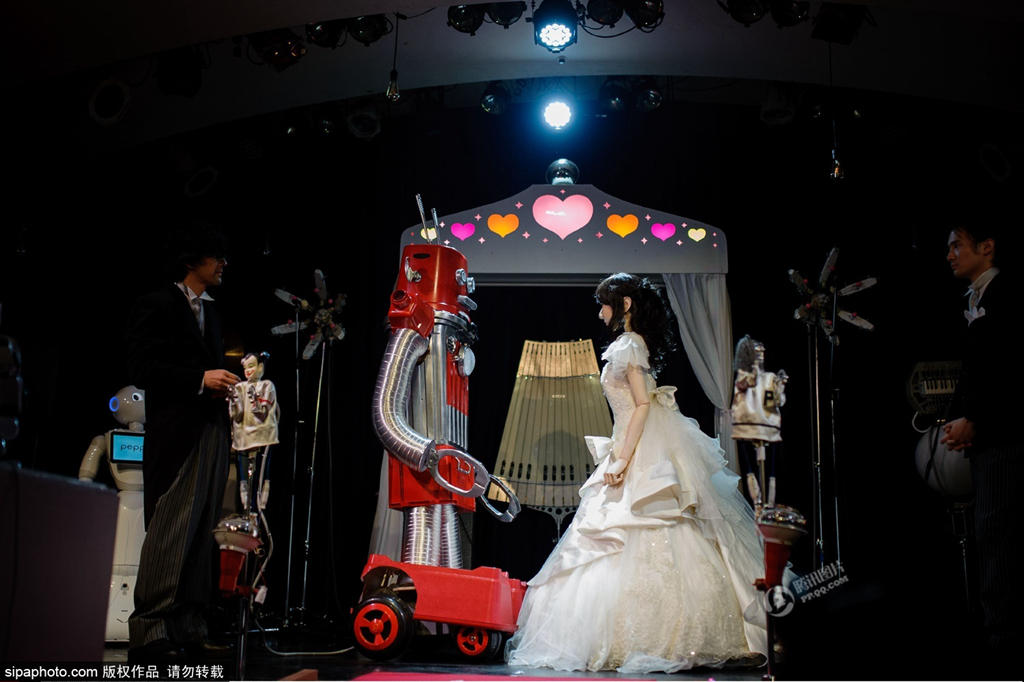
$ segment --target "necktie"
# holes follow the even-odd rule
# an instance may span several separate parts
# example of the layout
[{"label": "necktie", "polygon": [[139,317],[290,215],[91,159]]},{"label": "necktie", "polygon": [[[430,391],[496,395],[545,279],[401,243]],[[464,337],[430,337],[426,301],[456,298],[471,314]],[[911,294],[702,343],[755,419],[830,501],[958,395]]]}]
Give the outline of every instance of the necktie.
[{"label": "necktie", "polygon": [[202,334],[204,333],[203,314],[202,302],[201,298],[197,297],[190,301],[191,306],[201,333]]}]

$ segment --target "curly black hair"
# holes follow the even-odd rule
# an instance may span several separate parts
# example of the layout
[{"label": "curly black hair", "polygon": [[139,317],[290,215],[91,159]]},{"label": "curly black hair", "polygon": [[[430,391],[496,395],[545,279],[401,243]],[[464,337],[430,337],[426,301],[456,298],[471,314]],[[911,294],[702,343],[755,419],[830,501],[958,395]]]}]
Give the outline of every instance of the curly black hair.
[{"label": "curly black hair", "polygon": [[609,326],[613,333],[625,330],[625,319],[624,298],[629,297],[632,302],[630,309],[630,329],[643,337],[648,350],[652,374],[656,375],[665,367],[668,355],[677,349],[673,329],[673,317],[663,293],[647,279],[626,273],[616,273],[606,278],[597,286],[594,295],[598,303],[611,306],[612,318]]}]

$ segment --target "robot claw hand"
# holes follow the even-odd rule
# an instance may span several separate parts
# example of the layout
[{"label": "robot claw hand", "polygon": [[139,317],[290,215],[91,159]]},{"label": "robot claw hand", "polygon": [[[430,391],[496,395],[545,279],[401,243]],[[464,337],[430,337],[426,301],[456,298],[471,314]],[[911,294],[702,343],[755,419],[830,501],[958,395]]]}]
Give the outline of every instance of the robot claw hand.
[{"label": "robot claw hand", "polygon": [[[520,510],[520,504],[514,493],[501,481],[488,473],[487,469],[476,459],[464,451],[453,446],[438,446],[428,463],[428,470],[435,481],[443,488],[458,495],[479,499],[487,510],[500,521],[509,522],[513,520]],[[468,473],[467,466],[472,470],[474,477],[473,485],[468,488],[460,488],[446,479],[438,469],[439,462],[446,457],[454,457],[458,463],[459,470]],[[509,506],[506,512],[501,512],[489,503],[484,494],[490,484],[498,486],[509,497]]]}]

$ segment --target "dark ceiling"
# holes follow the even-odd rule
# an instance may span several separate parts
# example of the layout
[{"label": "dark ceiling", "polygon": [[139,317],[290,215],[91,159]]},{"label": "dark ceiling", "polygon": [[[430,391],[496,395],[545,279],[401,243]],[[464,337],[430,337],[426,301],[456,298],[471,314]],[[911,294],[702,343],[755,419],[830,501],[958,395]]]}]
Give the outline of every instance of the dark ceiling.
[{"label": "dark ceiling", "polygon": [[[435,7],[427,0],[397,0],[387,5],[369,0],[307,0],[299,3],[270,0],[176,0],[165,3],[142,3],[126,0],[20,2],[0,26],[7,82],[31,88],[58,80],[74,85],[84,98],[104,78],[116,78],[131,86],[131,114],[121,122],[123,138],[152,139],[225,121],[383,92],[392,64],[394,35],[388,35],[367,47],[351,39],[334,50],[311,45],[301,61],[281,71],[254,62],[245,42],[232,39],[272,29],[291,28],[301,36],[306,23],[380,12],[399,13],[410,18],[399,22],[398,69],[403,90],[449,86],[450,97],[472,104],[488,80],[556,79],[571,91],[587,90],[607,75],[644,75],[690,79],[727,79],[762,84],[761,88],[734,89],[726,96],[748,100],[763,96],[763,82],[826,85],[864,90],[972,104],[1011,111],[1024,111],[1018,72],[1023,64],[1020,36],[1024,6],[1012,0],[870,0],[845,4],[866,7],[870,14],[848,46],[811,38],[822,2],[810,2],[811,21],[781,29],[768,17],[746,28],[731,18],[715,0],[668,0],[663,23],[650,33],[634,31],[610,40],[584,34],[562,54],[564,60],[532,44],[532,26],[522,19],[507,29],[486,22],[473,37],[446,26],[447,5]],[[153,57],[182,46],[199,46],[206,63],[199,92],[190,97],[163,94],[155,81]],[[615,31],[633,24],[624,17]]]}]

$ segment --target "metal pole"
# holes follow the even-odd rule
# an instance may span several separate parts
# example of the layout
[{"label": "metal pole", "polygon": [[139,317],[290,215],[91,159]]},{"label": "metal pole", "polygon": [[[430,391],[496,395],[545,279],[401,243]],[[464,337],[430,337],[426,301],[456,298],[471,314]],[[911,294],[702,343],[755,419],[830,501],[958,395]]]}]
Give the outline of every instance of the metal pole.
[{"label": "metal pole", "polygon": [[302,593],[300,611],[300,622],[304,622],[306,611],[306,604],[310,550],[310,545],[313,494],[314,486],[315,461],[319,420],[320,415],[325,361],[327,350],[327,341],[325,337],[321,346],[321,363],[319,375],[314,421],[314,426],[310,464],[308,469],[309,475],[309,485],[306,533],[304,546],[305,550],[303,576]]},{"label": "metal pole", "polygon": [[[838,428],[839,390],[835,376],[836,368],[837,344],[833,343],[830,349],[830,358],[829,379],[831,387],[830,400],[832,467],[832,474],[833,484],[832,488],[834,516],[836,560],[841,563],[839,499],[838,450],[838,441],[837,432]],[[838,320],[838,297],[834,292],[832,298],[833,306],[832,317],[834,325]]]},{"label": "metal pole", "polygon": [[808,324],[809,360],[809,369],[811,396],[811,406],[812,452],[814,475],[812,481],[814,490],[813,499],[813,527],[812,544],[813,550],[812,561],[815,568],[821,568],[824,564],[823,523],[823,504],[821,447],[820,436],[820,400],[819,353],[816,327]]},{"label": "metal pole", "polygon": [[302,425],[300,405],[300,374],[299,333],[300,327],[297,314],[295,320],[295,419],[293,431],[293,450],[289,520],[288,555],[286,577],[284,612],[284,627],[288,626],[290,622],[290,595],[292,564],[294,547],[295,503],[296,480],[300,423]]}]

